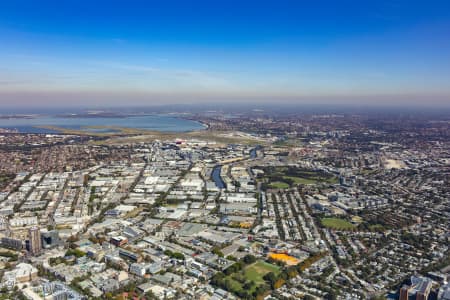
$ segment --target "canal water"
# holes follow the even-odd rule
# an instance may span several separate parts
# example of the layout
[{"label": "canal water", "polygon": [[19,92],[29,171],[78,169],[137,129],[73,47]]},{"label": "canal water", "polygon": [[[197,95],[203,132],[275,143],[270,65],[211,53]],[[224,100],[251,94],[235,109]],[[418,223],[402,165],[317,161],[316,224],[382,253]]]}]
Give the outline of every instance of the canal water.
[{"label": "canal water", "polygon": [[216,165],[213,169],[211,176],[217,187],[221,189],[224,189],[226,186],[224,182],[221,177],[221,165]]}]

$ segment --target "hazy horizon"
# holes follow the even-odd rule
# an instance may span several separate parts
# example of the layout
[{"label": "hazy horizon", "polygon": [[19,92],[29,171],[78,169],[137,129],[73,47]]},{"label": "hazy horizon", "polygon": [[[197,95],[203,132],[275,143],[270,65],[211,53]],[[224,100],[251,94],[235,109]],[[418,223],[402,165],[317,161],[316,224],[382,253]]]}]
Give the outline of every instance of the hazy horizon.
[{"label": "hazy horizon", "polygon": [[450,107],[450,4],[445,1],[422,2],[398,0],[363,4],[359,1],[317,1],[313,3],[302,1],[229,1],[223,2],[199,1],[190,2],[178,1],[130,1],[125,4],[119,1],[74,2],[44,1],[4,1],[0,5],[0,107],[56,106],[69,107],[93,107],[146,106],[196,104],[233,104],[263,105],[276,103],[286,105],[324,105],[374,107]]},{"label": "hazy horizon", "polygon": [[98,105],[92,106],[87,105],[57,106],[56,105],[48,106],[43,105],[37,106],[0,106],[0,116],[41,115],[58,115],[63,116],[67,114],[78,114],[81,116],[87,113],[107,113],[128,115],[151,114],[215,114],[219,113],[228,114],[244,114],[248,116],[256,115],[309,115],[320,114],[361,115],[386,116],[390,115],[395,116],[413,116],[438,117],[447,120],[450,116],[450,107],[436,107],[432,106],[428,107],[392,105],[391,106],[371,105],[358,105],[338,104],[334,105],[324,104],[302,104],[290,103],[292,104],[268,103],[264,104],[258,103],[238,103],[240,104],[226,103],[219,104],[213,103],[206,104],[172,104],[140,105],[125,105],[121,106],[103,105]]}]

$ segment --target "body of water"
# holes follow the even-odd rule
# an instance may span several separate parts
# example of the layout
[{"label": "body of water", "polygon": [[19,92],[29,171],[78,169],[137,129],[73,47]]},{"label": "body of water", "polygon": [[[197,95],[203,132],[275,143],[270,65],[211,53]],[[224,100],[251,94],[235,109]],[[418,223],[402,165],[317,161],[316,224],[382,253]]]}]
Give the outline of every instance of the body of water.
[{"label": "body of water", "polygon": [[152,130],[166,132],[184,132],[204,129],[206,127],[198,122],[165,115],[147,115],[143,116],[109,117],[69,117],[47,116],[36,116],[32,118],[20,118],[0,119],[0,128],[16,129],[22,133],[58,133],[58,131],[38,127],[43,126],[53,126],[68,129],[81,130],[89,132],[93,132],[112,133],[117,132],[113,129],[105,128],[86,128],[94,126],[106,126],[137,129]]},{"label": "body of water", "polygon": [[221,172],[221,165],[216,165],[213,169],[212,173],[211,174],[212,179],[215,183],[218,188],[220,189],[224,189],[226,186],[223,180],[222,181]]},{"label": "body of water", "polygon": [[251,149],[250,153],[248,154],[250,154],[250,158],[252,159],[257,158],[257,151],[262,149],[262,146],[261,145],[257,145],[255,148]]}]

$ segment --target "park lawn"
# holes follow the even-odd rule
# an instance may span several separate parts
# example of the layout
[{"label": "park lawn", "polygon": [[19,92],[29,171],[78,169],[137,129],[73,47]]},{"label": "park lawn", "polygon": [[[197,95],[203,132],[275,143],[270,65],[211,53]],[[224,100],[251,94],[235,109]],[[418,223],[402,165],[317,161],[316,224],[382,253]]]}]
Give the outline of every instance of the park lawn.
[{"label": "park lawn", "polygon": [[242,283],[240,283],[232,278],[230,275],[228,278],[227,276],[227,281],[228,279],[231,283],[232,291],[237,292],[242,290],[243,288],[241,284]]},{"label": "park lawn", "polygon": [[304,185],[311,184],[315,184],[323,182],[333,184],[337,183],[338,181],[337,177],[331,177],[327,178],[323,177],[316,177],[306,178],[294,176],[283,176],[283,178],[289,179],[293,180],[295,184],[306,184]]},{"label": "park lawn", "polygon": [[[258,261],[254,263],[245,267],[245,268],[239,272],[244,275],[247,281],[253,281],[255,284],[247,291],[252,294],[256,289],[260,285],[265,283],[263,276],[270,272],[272,272],[277,275],[280,271],[280,268],[278,266],[267,263],[263,261]],[[226,280],[230,282],[231,286],[231,290],[235,293],[243,290],[243,284],[233,278],[233,274],[226,276]]]},{"label": "park lawn", "polygon": [[274,181],[276,182],[272,182],[270,185],[271,188],[282,189],[286,189],[290,187],[289,184],[288,184],[284,182],[278,181]]},{"label": "park lawn", "polygon": [[376,225],[370,225],[369,228],[371,231],[376,231],[381,232],[385,231],[385,229],[383,225],[379,224],[374,224]]},{"label": "park lawn", "polygon": [[0,183],[6,182],[12,179],[10,178],[12,177],[5,176],[0,176]]},{"label": "park lawn", "polygon": [[277,141],[274,144],[274,145],[279,146],[287,147],[285,146],[291,147],[295,146],[298,147],[304,144],[304,142],[300,139],[285,139],[287,140]]},{"label": "park lawn", "polygon": [[313,179],[304,178],[292,176],[283,176],[283,178],[289,179],[293,180],[295,184],[306,184],[304,185],[311,184],[316,184],[317,182],[317,180]]},{"label": "park lawn", "polygon": [[326,227],[341,230],[349,230],[355,228],[355,225],[346,220],[337,218],[322,218],[321,221],[322,225]]},{"label": "park lawn", "polygon": [[278,266],[262,261],[258,261],[248,266],[244,269],[244,273],[247,279],[253,281],[258,285],[262,284],[265,282],[263,278],[263,276],[270,272],[272,272],[276,275],[280,272],[280,268]]},{"label": "park lawn", "polygon": [[321,179],[321,180],[330,184],[337,184],[339,181],[338,177],[334,176],[330,177],[326,179]]},{"label": "park lawn", "polygon": [[268,187],[274,189],[287,189],[292,186],[301,185],[329,184],[335,184],[339,181],[337,177],[333,175],[328,173],[310,170],[306,170],[300,169],[296,171],[292,171],[287,167],[275,167],[275,168],[268,170],[264,177],[267,183],[269,183]]},{"label": "park lawn", "polygon": [[377,169],[363,169],[359,171],[361,172],[360,173],[364,175],[370,175],[374,174],[378,172]]},{"label": "park lawn", "polygon": [[124,219],[132,218],[137,216],[138,215],[142,212],[144,208],[142,207],[138,207],[140,208],[133,209],[133,210],[128,212],[124,217]]}]

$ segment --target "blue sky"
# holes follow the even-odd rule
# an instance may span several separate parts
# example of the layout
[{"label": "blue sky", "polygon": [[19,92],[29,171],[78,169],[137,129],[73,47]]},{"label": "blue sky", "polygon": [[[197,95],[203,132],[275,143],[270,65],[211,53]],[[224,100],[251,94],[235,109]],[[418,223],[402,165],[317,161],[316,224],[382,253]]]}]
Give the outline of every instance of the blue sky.
[{"label": "blue sky", "polygon": [[256,102],[315,103],[377,105],[405,105],[450,106],[450,3],[446,1],[239,1],[44,1],[15,1],[0,1],[0,105],[71,105],[75,104],[104,105],[148,105],[172,103]]}]

